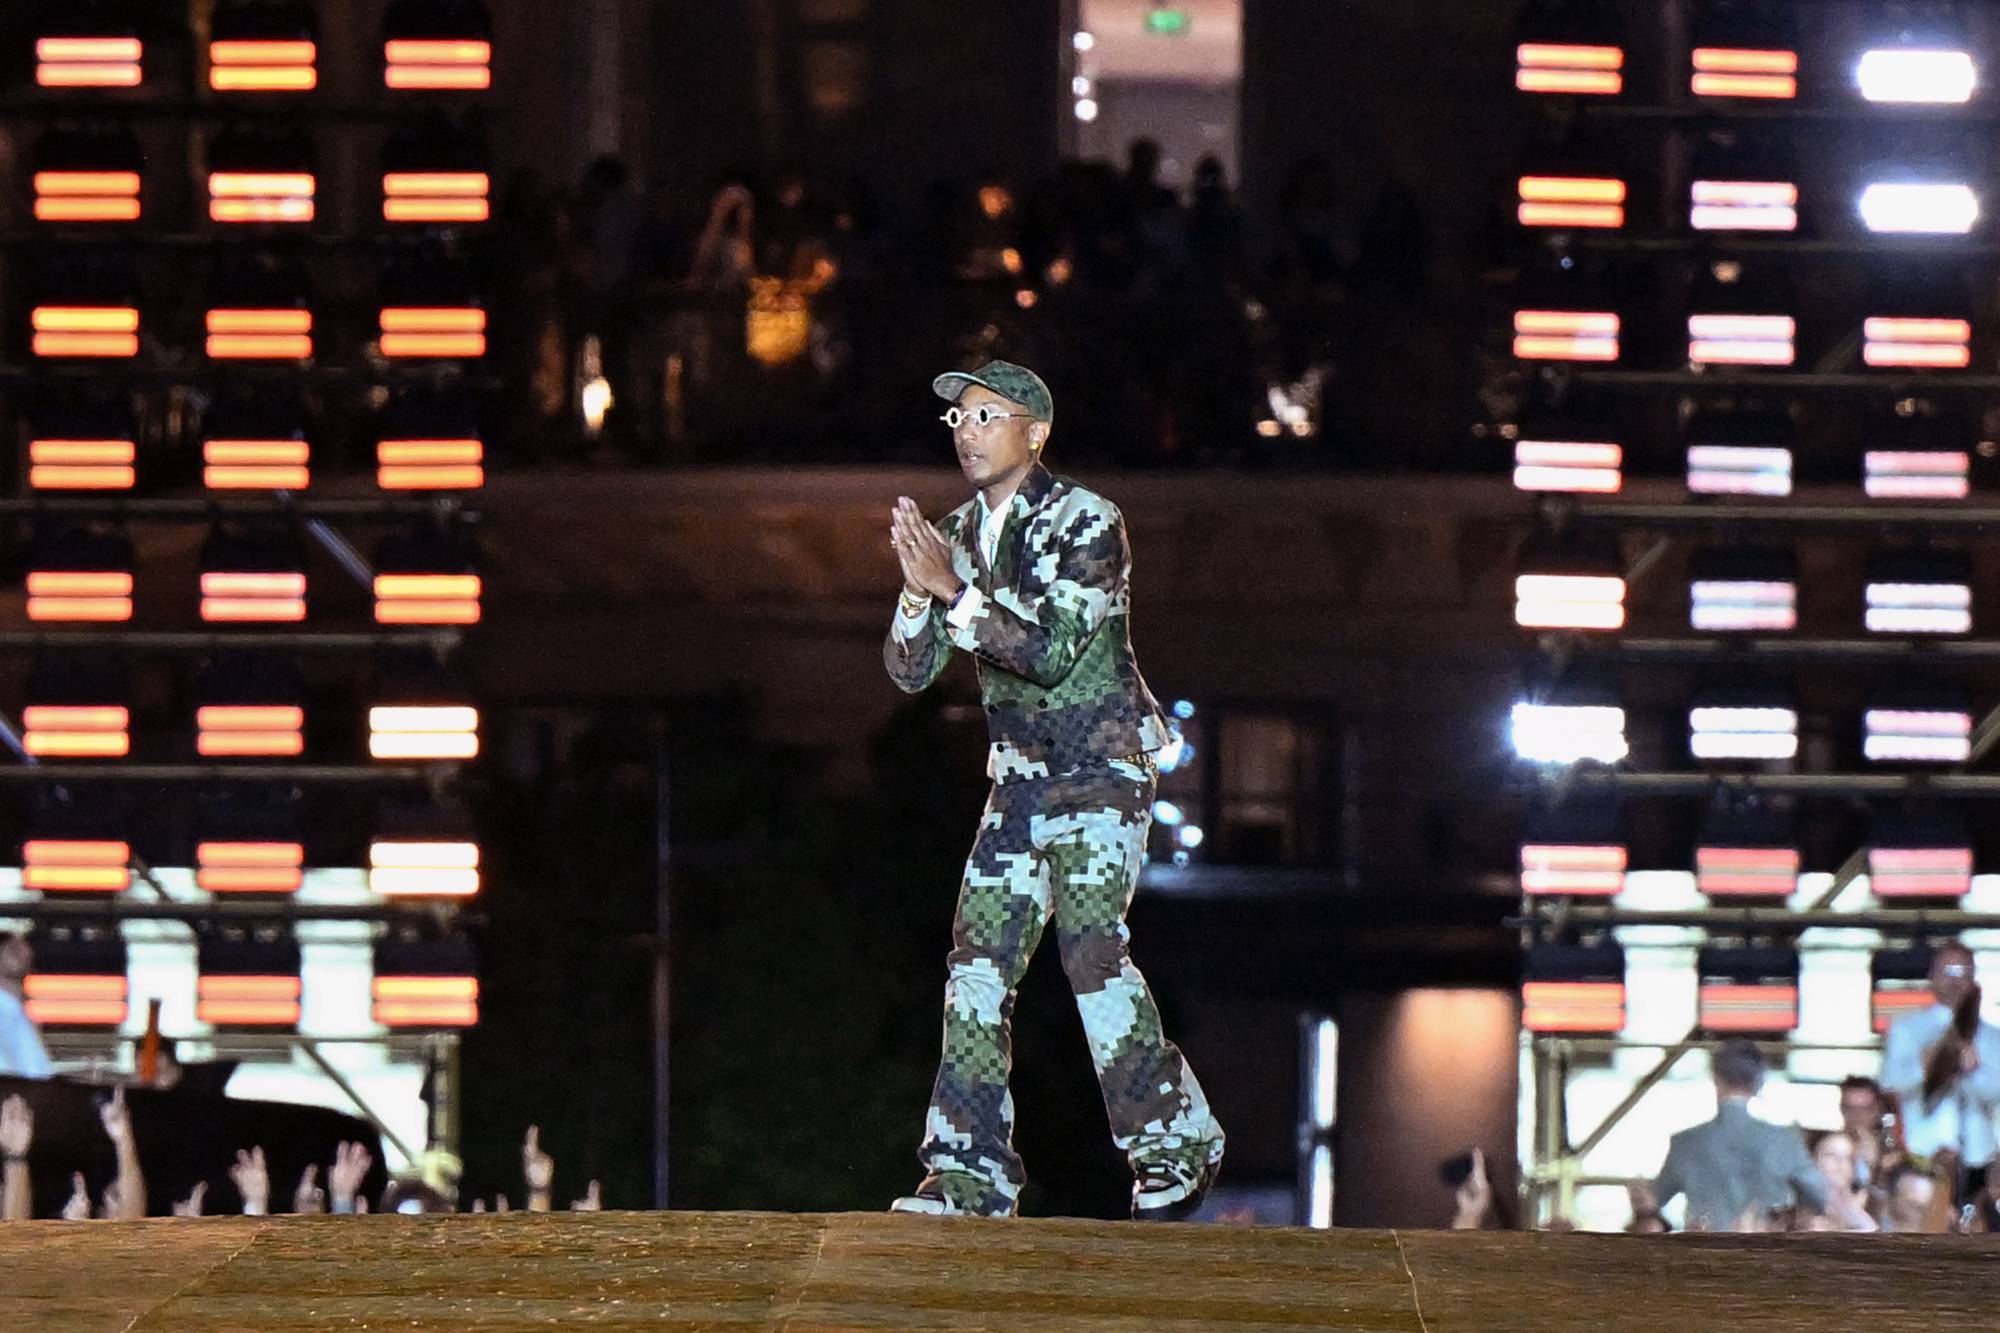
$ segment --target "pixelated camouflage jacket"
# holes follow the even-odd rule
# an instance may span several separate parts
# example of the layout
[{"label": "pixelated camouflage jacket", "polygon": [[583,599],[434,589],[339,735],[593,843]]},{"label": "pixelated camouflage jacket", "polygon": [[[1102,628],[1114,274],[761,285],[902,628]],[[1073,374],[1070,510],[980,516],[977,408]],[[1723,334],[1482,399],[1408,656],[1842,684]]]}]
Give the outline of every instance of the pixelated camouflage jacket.
[{"label": "pixelated camouflage jacket", "polygon": [[1170,724],[1138,671],[1129,635],[1130,553],[1122,515],[1111,501],[1036,463],[1012,497],[996,548],[995,568],[989,571],[979,550],[976,496],[934,524],[952,547],[955,572],[979,592],[977,612],[965,628],[948,624],[945,605],[934,600],[924,630],[906,641],[893,623],[883,650],[888,674],[903,691],[916,694],[938,680],[957,646],[974,655],[989,727],[988,776],[998,782],[1065,772],[1083,764],[1157,750],[1168,743]]}]

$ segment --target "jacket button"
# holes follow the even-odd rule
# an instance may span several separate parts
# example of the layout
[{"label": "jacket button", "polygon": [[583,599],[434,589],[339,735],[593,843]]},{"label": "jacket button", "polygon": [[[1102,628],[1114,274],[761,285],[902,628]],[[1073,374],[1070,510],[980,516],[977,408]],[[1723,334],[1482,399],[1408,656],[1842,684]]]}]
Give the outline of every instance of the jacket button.
[{"label": "jacket button", "polygon": [[988,704],[985,710],[990,714],[996,714],[999,710],[997,704]]},{"label": "jacket button", "polygon": [[1046,709],[1048,706],[1048,702],[1045,698],[1041,700],[1038,700],[1037,706],[1041,709]]}]

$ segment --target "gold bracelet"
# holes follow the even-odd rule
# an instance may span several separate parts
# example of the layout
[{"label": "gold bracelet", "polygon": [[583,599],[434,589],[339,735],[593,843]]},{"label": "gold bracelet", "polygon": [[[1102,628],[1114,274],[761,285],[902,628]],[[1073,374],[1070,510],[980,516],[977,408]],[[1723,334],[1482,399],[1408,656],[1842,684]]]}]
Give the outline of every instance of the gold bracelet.
[{"label": "gold bracelet", "polygon": [[900,604],[903,611],[912,616],[927,613],[930,607],[930,598],[915,598],[905,589],[900,596]]}]

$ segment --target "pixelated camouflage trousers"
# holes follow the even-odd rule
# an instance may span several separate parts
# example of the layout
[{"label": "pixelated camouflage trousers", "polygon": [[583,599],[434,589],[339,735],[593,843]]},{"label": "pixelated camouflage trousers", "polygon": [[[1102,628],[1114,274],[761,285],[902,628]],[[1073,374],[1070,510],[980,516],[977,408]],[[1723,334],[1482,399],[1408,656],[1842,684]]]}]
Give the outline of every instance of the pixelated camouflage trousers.
[{"label": "pixelated camouflage trousers", "polygon": [[1061,961],[1074,992],[1115,1141],[1136,1170],[1151,1160],[1178,1158],[1199,1162],[1220,1154],[1224,1136],[1179,1049],[1165,1038],[1154,998],[1129,954],[1125,917],[1144,861],[1157,775],[1149,760],[1120,760],[1055,775],[994,785],[966,866],[956,914],[945,999],[943,1052],[920,1154],[934,1184],[961,1205],[983,1212],[1012,1212],[1026,1174],[1013,1146],[1010,1019],[1018,985],[1047,924],[1054,922]]}]

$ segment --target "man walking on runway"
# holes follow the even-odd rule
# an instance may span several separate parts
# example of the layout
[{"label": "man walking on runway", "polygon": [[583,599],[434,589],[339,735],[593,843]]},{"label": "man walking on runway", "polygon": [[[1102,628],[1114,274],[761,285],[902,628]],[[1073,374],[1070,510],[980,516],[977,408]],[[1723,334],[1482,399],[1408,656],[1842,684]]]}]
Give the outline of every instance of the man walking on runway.
[{"label": "man walking on runway", "polygon": [[1225,1138],[1180,1051],[1164,1037],[1155,1001],[1129,954],[1125,917],[1144,861],[1158,772],[1152,754],[1169,743],[1168,723],[1136,668],[1128,631],[1130,558],[1122,516],[1108,500],[1046,470],[1039,458],[1052,429],[1053,401],[1044,381],[1022,366],[996,360],[971,373],[947,373],[935,381],[960,467],[977,494],[933,526],[906,496],[892,510],[891,537],[906,583],[884,650],[886,669],[899,688],[913,694],[936,682],[957,646],[974,656],[988,720],[990,795],[964,872],[948,959],[943,1051],[919,1155],[928,1173],[912,1195],[895,1200],[893,1211],[1004,1216],[1015,1212],[1025,1172],[1012,1144],[1010,1017],[1017,986],[1046,924],[1053,919],[1063,966],[1075,993],[1115,1141],[1134,1170],[1133,1217],[1169,1221],[1193,1213],[1219,1170]]}]

